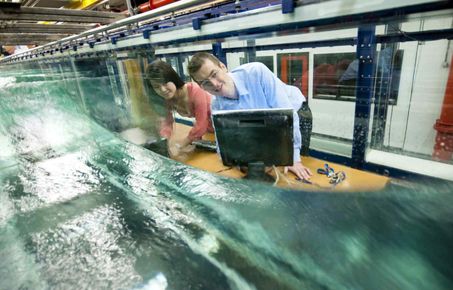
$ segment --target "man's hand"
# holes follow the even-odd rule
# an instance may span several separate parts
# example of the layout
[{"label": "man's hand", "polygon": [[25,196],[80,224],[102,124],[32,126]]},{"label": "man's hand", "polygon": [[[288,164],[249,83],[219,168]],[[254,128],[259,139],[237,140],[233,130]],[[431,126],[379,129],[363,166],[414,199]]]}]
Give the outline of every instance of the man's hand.
[{"label": "man's hand", "polygon": [[168,145],[168,150],[170,154],[170,157],[175,158],[179,156],[180,154],[181,148],[180,144],[171,142],[169,142]]},{"label": "man's hand", "polygon": [[285,167],[285,174],[286,174],[288,170],[294,173],[298,178],[302,179],[309,180],[312,175],[311,171],[307,168],[308,167],[303,166],[301,162],[295,162],[293,166],[289,166]]}]

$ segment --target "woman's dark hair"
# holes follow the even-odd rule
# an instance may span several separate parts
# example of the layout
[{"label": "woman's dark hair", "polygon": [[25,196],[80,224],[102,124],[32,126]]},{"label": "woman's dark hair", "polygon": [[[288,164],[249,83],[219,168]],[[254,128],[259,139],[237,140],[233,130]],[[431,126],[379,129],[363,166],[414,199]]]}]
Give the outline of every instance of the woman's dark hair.
[{"label": "woman's dark hair", "polygon": [[162,83],[173,82],[178,90],[183,87],[185,83],[180,77],[174,69],[167,63],[163,61],[159,60],[155,60],[147,66],[146,71],[146,76],[148,81],[153,80],[158,81],[156,82]]}]

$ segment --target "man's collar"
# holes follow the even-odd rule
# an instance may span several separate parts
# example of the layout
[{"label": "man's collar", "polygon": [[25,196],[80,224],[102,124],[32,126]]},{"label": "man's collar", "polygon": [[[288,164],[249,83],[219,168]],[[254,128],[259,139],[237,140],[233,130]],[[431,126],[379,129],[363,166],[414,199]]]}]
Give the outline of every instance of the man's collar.
[{"label": "man's collar", "polygon": [[241,96],[246,95],[250,94],[245,86],[244,81],[239,78],[237,78],[236,74],[230,73],[230,75],[232,78],[238,95],[238,99]]}]

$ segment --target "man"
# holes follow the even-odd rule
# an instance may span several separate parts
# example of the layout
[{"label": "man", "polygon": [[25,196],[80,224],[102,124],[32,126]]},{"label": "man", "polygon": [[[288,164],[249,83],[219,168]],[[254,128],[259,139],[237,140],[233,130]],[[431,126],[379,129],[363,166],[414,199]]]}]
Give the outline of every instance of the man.
[{"label": "man", "polygon": [[250,63],[242,65],[228,73],[226,66],[210,53],[200,52],[194,55],[191,59],[188,66],[189,73],[194,80],[204,89],[216,97],[212,103],[212,111],[219,110],[251,109],[270,108],[293,108],[294,112],[293,124],[294,128],[294,152],[293,165],[285,168],[285,173],[288,169],[301,179],[309,179],[312,174],[308,168],[302,165],[300,158],[301,139],[301,135],[299,127],[299,117],[297,113],[305,99],[299,89],[293,86],[286,85],[279,79],[264,65],[260,63]]}]

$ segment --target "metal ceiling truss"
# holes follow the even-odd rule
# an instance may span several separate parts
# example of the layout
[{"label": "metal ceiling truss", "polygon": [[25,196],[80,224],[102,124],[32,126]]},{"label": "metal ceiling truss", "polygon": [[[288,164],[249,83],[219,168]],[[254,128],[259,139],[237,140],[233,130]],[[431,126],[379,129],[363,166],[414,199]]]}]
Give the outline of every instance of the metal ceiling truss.
[{"label": "metal ceiling truss", "polygon": [[0,31],[1,29],[0,38],[2,34],[13,33],[17,34],[20,33],[30,33],[53,34],[64,34],[68,35],[73,34],[77,34],[95,27],[95,24],[58,24],[54,25],[34,23],[6,23],[2,25],[0,23]]},{"label": "metal ceiling truss", "polygon": [[41,45],[61,39],[71,35],[74,35],[101,25],[111,24],[127,16],[121,13],[116,13],[75,9],[92,9],[108,0],[85,0],[77,2],[66,0],[32,0],[16,1],[12,6],[10,2],[1,2],[10,0],[0,0],[0,41],[0,45],[22,45],[27,44]]},{"label": "metal ceiling truss", "polygon": [[86,10],[59,9],[53,8],[22,7],[20,8],[0,8],[0,20],[8,20],[21,21],[25,20],[32,21],[54,21],[65,22],[88,23],[110,24],[123,18],[125,18],[125,15],[117,13],[107,12],[102,12]]},{"label": "metal ceiling truss", "polygon": [[69,34],[59,34],[55,33],[51,34],[44,34],[20,33],[21,34],[13,33],[0,33],[0,43],[6,43],[10,45],[19,45],[23,43],[38,45],[43,45],[43,44],[63,38]]}]

